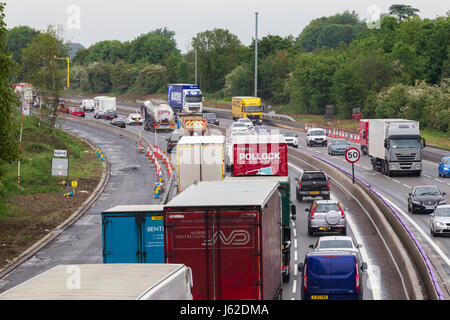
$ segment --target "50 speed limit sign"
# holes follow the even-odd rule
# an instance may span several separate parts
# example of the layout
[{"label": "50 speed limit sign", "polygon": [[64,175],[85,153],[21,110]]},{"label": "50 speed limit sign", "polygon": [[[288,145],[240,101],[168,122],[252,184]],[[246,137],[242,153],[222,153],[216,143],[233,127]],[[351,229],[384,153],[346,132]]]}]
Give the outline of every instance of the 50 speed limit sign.
[{"label": "50 speed limit sign", "polygon": [[360,158],[360,153],[358,149],[354,148],[350,148],[346,150],[345,156],[346,160],[351,163],[356,163]]}]

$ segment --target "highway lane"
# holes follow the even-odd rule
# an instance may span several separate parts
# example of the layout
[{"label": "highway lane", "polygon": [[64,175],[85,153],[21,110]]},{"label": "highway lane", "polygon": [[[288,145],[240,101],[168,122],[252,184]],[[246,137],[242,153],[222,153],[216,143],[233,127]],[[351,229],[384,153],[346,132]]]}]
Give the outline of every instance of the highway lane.
[{"label": "highway lane", "polygon": [[[378,192],[388,200],[404,218],[408,226],[414,231],[414,235],[418,238],[421,245],[426,251],[428,256],[437,270],[442,280],[450,285],[450,237],[446,236],[433,237],[430,233],[429,220],[428,214],[412,214],[407,211],[407,200],[408,194],[414,186],[423,185],[436,185],[441,191],[446,193],[446,199],[448,204],[450,201],[450,179],[440,178],[437,171],[437,164],[429,161],[423,161],[423,171],[421,177],[401,176],[388,177],[372,170],[372,166],[369,157],[362,155],[360,160],[355,166],[355,175],[367,182]],[[327,147],[306,147],[306,134],[302,131],[284,129],[264,124],[261,128],[273,131],[274,130],[294,132],[298,134],[299,144],[299,148],[351,172],[351,165],[346,161],[344,156],[334,156],[328,155]],[[226,119],[220,118],[221,126],[229,127],[232,123],[232,119]],[[359,144],[351,143],[352,146],[359,147]],[[450,288],[447,288],[447,295]]]},{"label": "highway lane", "polygon": [[118,135],[96,128],[85,125],[80,121],[64,121],[63,128],[90,141],[101,148],[111,166],[111,173],[109,181],[104,191],[91,208],[76,222],[36,254],[0,280],[0,293],[59,264],[96,263],[102,263],[101,212],[116,205],[137,204],[158,204],[159,200],[154,199],[152,187],[156,177],[154,169],[148,159],[141,154],[137,154],[134,142]]}]

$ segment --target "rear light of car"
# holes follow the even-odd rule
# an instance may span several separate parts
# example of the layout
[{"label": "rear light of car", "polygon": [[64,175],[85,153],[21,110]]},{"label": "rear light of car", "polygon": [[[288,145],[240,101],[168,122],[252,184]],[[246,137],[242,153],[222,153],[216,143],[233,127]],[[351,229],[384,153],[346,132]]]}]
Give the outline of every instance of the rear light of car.
[{"label": "rear light of car", "polygon": [[302,182],[299,182],[299,184],[298,188],[301,189],[302,187]]},{"label": "rear light of car", "polygon": [[341,204],[339,204],[339,206],[341,213],[341,218],[344,219],[345,219],[345,216],[344,211]]},{"label": "rear light of car", "polygon": [[330,189],[330,183],[331,182],[327,181],[327,189]]},{"label": "rear light of car", "polygon": [[307,289],[307,264],[305,264],[304,271],[303,281],[303,285],[305,292]]},{"label": "rear light of car", "polygon": [[359,264],[355,263],[356,273],[355,279],[356,285],[356,290],[359,291],[360,289],[360,281],[359,272],[358,265]]},{"label": "rear light of car", "polygon": [[314,204],[311,210],[311,220],[315,219],[314,218],[314,214],[316,206],[316,204]]}]

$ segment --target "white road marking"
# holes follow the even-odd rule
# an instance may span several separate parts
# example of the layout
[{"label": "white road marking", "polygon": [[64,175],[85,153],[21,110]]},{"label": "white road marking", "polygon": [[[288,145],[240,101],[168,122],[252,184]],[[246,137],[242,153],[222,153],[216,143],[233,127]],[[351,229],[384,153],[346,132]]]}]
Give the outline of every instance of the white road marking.
[{"label": "white road marking", "polygon": [[401,182],[395,179],[393,179],[391,180],[397,183],[401,184]]},{"label": "white road marking", "polygon": [[429,178],[433,178],[432,177],[426,174],[421,174],[424,176]]},{"label": "white road marking", "polygon": [[298,264],[294,264],[294,276],[297,276],[298,274]]},{"label": "white road marking", "polygon": [[297,282],[296,278],[295,280],[294,278],[293,285],[292,293],[296,293]]},{"label": "white road marking", "polygon": [[297,248],[297,238],[295,238],[294,241],[294,248]]},{"label": "white road marking", "polygon": [[[368,264],[368,279],[370,287],[372,290],[374,300],[381,300],[382,298],[380,290],[381,289],[380,280],[377,276],[372,270],[369,263],[374,260],[369,258],[367,253],[364,247],[367,247],[367,244],[363,243],[359,232],[355,225],[352,221],[352,217],[348,216],[348,223],[350,228],[353,232],[355,239],[358,243],[363,244],[363,248],[361,248],[361,254],[363,258]],[[402,280],[404,291],[407,297],[409,296],[405,287],[403,278],[398,266],[395,262],[395,260],[390,250],[380,232],[378,228],[367,212],[366,213],[367,215],[376,229],[385,246],[388,251],[391,258],[395,265],[399,275]],[[354,196],[350,194],[361,207],[365,210],[361,203]],[[297,170],[302,170],[294,165],[290,163],[287,164]],[[342,188],[340,189],[346,190],[340,183],[336,182]],[[295,251],[295,255],[297,255],[297,251]],[[375,282],[376,286],[372,286]],[[302,162],[304,160],[298,159]]]},{"label": "white road marking", "polygon": [[428,235],[412,218],[396,205],[385,196],[383,196],[386,201],[392,206],[410,222],[420,233],[423,237],[437,252],[442,258],[449,267],[450,265],[450,260],[442,251],[439,247]]},{"label": "white road marking", "polygon": [[439,179],[435,178],[434,180],[442,183],[446,183],[445,182]]},{"label": "white road marking", "polygon": [[293,232],[295,239],[297,236],[296,230],[294,227]]},{"label": "white road marking", "polygon": [[408,187],[406,188],[412,189],[412,187],[406,184],[403,184],[403,186]]},{"label": "white road marking", "polygon": [[368,170],[372,170],[373,169],[363,166],[364,169]]},{"label": "white road marking", "polygon": [[298,261],[298,253],[296,249],[294,252],[295,259],[293,260]]}]

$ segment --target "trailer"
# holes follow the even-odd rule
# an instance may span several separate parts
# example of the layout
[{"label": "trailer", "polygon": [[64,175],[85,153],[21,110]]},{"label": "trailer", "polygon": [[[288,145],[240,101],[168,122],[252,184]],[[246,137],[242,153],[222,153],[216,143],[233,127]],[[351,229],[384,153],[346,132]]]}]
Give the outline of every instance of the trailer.
[{"label": "trailer", "polygon": [[94,118],[98,119],[102,118],[106,118],[107,111],[110,110],[116,112],[116,98],[114,97],[102,96],[98,96],[94,98]]},{"label": "trailer", "polygon": [[183,136],[177,144],[178,188],[178,192],[181,192],[187,188],[196,181],[218,181],[223,179],[225,173],[224,166],[224,148],[225,136]]},{"label": "trailer", "polygon": [[360,140],[360,145],[361,151],[363,155],[367,155],[368,154],[369,136],[369,120],[365,119],[361,119],[360,122],[360,134],[359,132]]},{"label": "trailer", "polygon": [[6,291],[0,295],[0,300],[192,300],[191,289],[193,282],[191,269],[181,264],[79,264],[77,265],[59,265],[45,272]]},{"label": "trailer", "polygon": [[159,205],[124,205],[111,208],[101,213],[102,221],[102,233],[103,263],[164,263],[164,243],[163,220],[163,206]]},{"label": "trailer", "polygon": [[141,107],[141,109],[143,116],[143,121],[144,129],[148,131],[165,130],[175,130],[175,122],[174,113],[172,109],[169,105],[165,104],[155,105],[150,101],[144,101]]},{"label": "trailer", "polygon": [[194,300],[240,300],[244,299],[259,300],[282,299],[281,222],[281,199],[278,190],[278,182],[265,180],[257,181],[227,180],[221,181],[197,182],[170,201],[164,209],[165,255],[166,263],[181,263],[191,268],[195,282],[192,292]]}]

